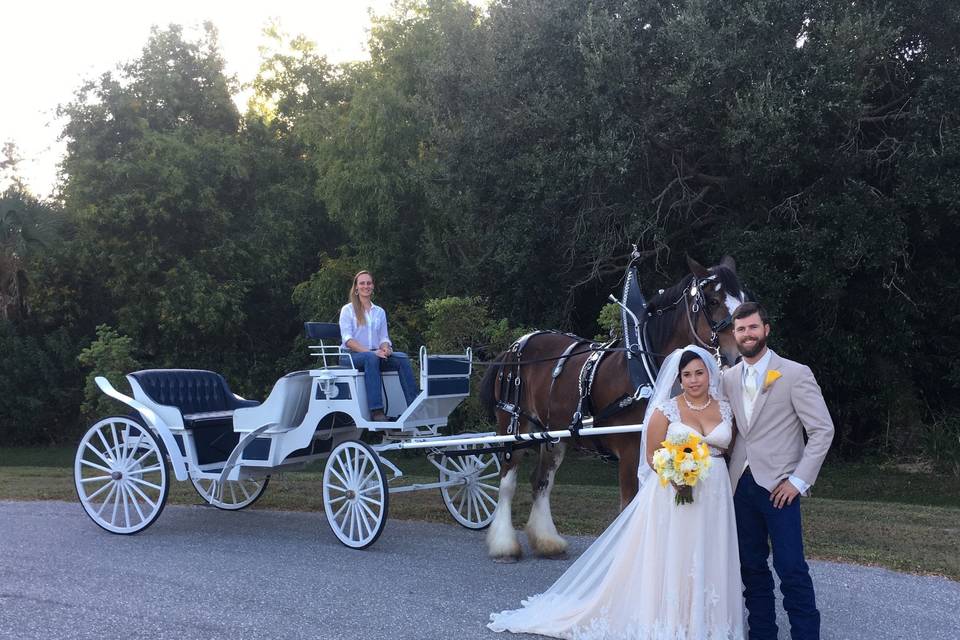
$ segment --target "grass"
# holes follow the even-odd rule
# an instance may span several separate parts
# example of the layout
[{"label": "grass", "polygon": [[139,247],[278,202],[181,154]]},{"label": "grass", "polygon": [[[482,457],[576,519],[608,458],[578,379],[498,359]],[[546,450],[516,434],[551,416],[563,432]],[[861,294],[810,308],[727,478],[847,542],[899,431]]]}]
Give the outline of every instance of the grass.
[{"label": "grass", "polygon": [[[827,462],[811,496],[802,503],[807,551],[810,557],[886,567],[900,571],[941,575],[960,582],[960,479],[896,466]],[[552,506],[559,530],[567,535],[598,535],[615,516],[618,508],[617,468],[587,455],[571,454],[560,469]],[[72,478],[73,448],[28,449],[0,448],[0,500],[76,500]],[[322,462],[300,471],[275,476],[263,498],[252,508],[306,511],[323,511],[320,494]],[[391,495],[390,517],[448,523],[452,522],[436,490]],[[389,457],[405,472],[405,481],[429,482],[436,479],[433,469],[422,456],[403,453]],[[189,483],[172,483],[169,501],[173,504],[198,504],[202,502]],[[521,488],[515,501],[515,523],[520,527],[530,511],[530,491]],[[529,472],[521,469],[521,478]]]}]

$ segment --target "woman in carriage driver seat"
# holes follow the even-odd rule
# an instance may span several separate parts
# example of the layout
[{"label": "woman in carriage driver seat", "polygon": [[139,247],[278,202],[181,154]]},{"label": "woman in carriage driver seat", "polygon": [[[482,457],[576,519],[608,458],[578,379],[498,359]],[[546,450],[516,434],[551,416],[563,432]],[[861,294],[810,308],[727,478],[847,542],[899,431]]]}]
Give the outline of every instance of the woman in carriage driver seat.
[{"label": "woman in carriage driver seat", "polygon": [[[354,277],[349,293],[349,302],[342,307],[339,318],[339,324],[343,347],[351,351],[354,367],[364,372],[365,388],[372,421],[385,421],[390,419],[384,414],[384,401],[381,389],[381,371],[398,371],[400,383],[408,406],[419,394],[408,356],[404,353],[394,351],[388,332],[385,310],[372,302],[374,283],[371,273],[362,269]],[[345,356],[341,364],[349,364]]]}]

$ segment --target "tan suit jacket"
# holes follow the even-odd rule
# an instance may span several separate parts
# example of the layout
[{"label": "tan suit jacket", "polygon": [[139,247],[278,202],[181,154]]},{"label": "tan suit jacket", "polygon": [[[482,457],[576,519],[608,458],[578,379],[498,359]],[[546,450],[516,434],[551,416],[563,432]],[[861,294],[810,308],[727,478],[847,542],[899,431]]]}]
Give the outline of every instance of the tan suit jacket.
[{"label": "tan suit jacket", "polygon": [[[721,384],[726,397],[730,403],[736,420],[737,436],[732,450],[729,468],[731,484],[735,490],[747,460],[755,481],[771,492],[782,479],[794,475],[810,485],[814,484],[833,439],[834,427],[819,386],[809,367],[781,357],[771,350],[771,357],[767,371],[778,371],[782,376],[768,386],[763,385],[755,400],[750,421],[745,418],[742,378],[744,365],[742,361],[723,373]],[[804,430],[809,438],[805,446],[803,436]]]}]

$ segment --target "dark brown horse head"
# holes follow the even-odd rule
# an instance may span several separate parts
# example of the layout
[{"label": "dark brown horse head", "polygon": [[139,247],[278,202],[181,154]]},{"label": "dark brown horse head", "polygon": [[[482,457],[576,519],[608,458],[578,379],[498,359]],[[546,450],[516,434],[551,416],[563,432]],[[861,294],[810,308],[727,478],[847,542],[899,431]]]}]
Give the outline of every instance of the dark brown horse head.
[{"label": "dark brown horse head", "polygon": [[719,350],[724,365],[733,365],[739,356],[732,330],[732,314],[734,309],[748,298],[738,279],[734,258],[725,255],[717,265],[707,268],[687,255],[689,273],[676,284],[651,299],[649,309],[654,319],[649,329],[655,351],[665,354],[691,343],[704,347],[711,351]]},{"label": "dark brown horse head", "polygon": [[692,311],[698,307],[696,329],[698,338],[705,343],[718,348],[725,365],[733,365],[739,356],[732,330],[732,314],[736,307],[746,301],[747,296],[738,279],[735,260],[728,255],[723,257],[718,265],[707,269],[687,255],[687,263],[694,280],[687,292]]}]

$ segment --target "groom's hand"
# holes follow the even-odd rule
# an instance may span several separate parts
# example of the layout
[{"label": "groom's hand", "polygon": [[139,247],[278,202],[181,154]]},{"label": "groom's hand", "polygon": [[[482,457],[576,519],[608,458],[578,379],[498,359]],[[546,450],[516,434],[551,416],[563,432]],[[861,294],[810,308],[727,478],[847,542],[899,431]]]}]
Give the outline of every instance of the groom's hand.
[{"label": "groom's hand", "polygon": [[786,505],[790,505],[799,493],[799,490],[787,479],[783,479],[775,488],[771,494],[770,499],[776,509],[780,509]]}]

